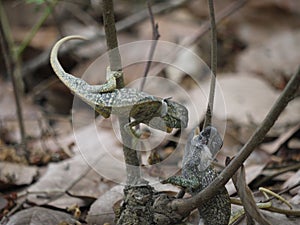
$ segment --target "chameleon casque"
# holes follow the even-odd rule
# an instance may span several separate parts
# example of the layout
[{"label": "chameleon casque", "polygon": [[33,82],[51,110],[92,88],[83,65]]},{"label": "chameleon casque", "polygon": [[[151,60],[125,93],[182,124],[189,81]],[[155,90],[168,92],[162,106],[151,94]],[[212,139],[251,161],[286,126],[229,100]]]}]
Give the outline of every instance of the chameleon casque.
[{"label": "chameleon casque", "polygon": [[[169,183],[183,187],[185,191],[191,194],[192,196],[198,193],[205,188],[216,178],[218,174],[211,163],[214,159],[215,156],[222,146],[223,142],[216,128],[208,126],[198,135],[194,136],[194,130],[190,134],[186,145],[182,163],[182,176],[173,176],[161,182],[164,183]],[[205,225],[228,225],[231,213],[231,205],[229,195],[225,187],[222,187],[216,195],[200,207],[198,209],[201,218]]]},{"label": "chameleon casque", "polygon": [[116,78],[123,75],[121,71],[111,71],[108,67],[106,76],[107,82],[101,85],[91,85],[83,80],[65,72],[58,60],[58,51],[61,45],[68,40],[75,39],[85,40],[85,38],[80,36],[67,36],[57,42],[52,49],[50,59],[51,65],[54,71],[59,78],[72,92],[80,97],[84,101],[94,108],[97,112],[105,118],[108,118],[111,114],[128,116],[128,118],[133,118],[134,120],[127,124],[125,128],[129,131],[133,131],[132,127],[142,123],[159,130],[171,132],[173,128],[183,128],[187,127],[188,119],[188,110],[182,105],[169,99],[159,98],[137,90],[132,88],[126,88],[116,89]]}]

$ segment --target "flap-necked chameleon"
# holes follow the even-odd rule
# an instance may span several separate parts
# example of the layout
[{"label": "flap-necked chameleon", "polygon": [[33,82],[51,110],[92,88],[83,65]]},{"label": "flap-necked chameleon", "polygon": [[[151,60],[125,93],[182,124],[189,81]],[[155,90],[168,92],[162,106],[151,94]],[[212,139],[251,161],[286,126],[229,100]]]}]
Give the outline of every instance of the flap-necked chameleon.
[{"label": "flap-necked chameleon", "polygon": [[145,124],[153,128],[169,132],[174,128],[183,128],[187,127],[188,121],[188,110],[182,105],[169,99],[160,98],[132,88],[126,88],[116,89],[116,84],[115,80],[118,76],[122,76],[122,71],[110,71],[108,67],[107,78],[106,76],[107,82],[101,85],[90,85],[85,81],[70,74],[64,71],[58,59],[58,51],[61,45],[65,42],[72,39],[78,39],[85,40],[85,38],[80,36],[67,36],[57,42],[52,49],[50,59],[51,64],[54,71],[59,78],[72,92],[80,97],[84,101],[90,105],[105,118],[108,118],[111,114],[128,116],[130,118],[135,119],[126,125],[131,128],[141,123]]},{"label": "flap-necked chameleon", "polygon": [[[194,130],[190,133],[185,149],[182,165],[182,176],[173,176],[161,182],[164,183],[169,183],[183,187],[185,190],[193,196],[201,191],[209,185],[218,175],[211,163],[219,150],[221,149],[223,142],[216,128],[209,126],[197,135],[194,134]],[[225,187],[222,187],[217,193],[217,194],[198,208],[201,219],[203,220],[205,225],[228,225],[231,213],[231,205],[229,195]],[[181,193],[181,197],[185,194]]]}]

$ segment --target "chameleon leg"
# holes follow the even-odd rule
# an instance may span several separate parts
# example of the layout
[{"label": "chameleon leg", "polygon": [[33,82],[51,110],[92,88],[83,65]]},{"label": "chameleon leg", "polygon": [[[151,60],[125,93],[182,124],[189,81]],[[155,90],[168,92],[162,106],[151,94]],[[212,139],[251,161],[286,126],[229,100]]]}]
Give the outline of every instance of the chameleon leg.
[{"label": "chameleon leg", "polygon": [[172,176],[162,181],[161,183],[165,184],[168,183],[185,188],[197,188],[199,186],[199,182],[196,178],[194,179],[187,179],[181,176]]},{"label": "chameleon leg", "polygon": [[116,89],[116,78],[114,77],[110,77],[107,81],[107,82],[101,85],[90,85],[88,89],[89,92],[96,93],[101,93],[110,92]]},{"label": "chameleon leg", "polygon": [[89,90],[90,92],[97,93],[102,93],[114,91],[117,87],[116,79],[122,76],[122,71],[111,71],[109,66],[108,68],[107,66],[106,79],[106,83],[101,85],[90,85]]},{"label": "chameleon leg", "polygon": [[138,124],[140,123],[138,121],[135,121],[131,122],[125,125],[124,127],[126,132],[131,135],[134,136],[134,137],[139,139],[141,136],[141,134],[132,127],[139,125]]}]

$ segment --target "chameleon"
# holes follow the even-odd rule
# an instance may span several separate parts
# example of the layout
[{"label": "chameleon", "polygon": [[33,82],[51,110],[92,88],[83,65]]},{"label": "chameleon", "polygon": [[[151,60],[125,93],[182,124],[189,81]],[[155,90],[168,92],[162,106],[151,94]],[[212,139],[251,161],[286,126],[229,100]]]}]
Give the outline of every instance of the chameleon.
[{"label": "chameleon", "polygon": [[[195,136],[195,129],[190,134],[186,145],[182,163],[182,174],[179,176],[172,176],[161,182],[164,183],[170,183],[184,188],[180,196],[183,197],[185,191],[186,191],[193,196],[205,188],[216,178],[218,174],[211,163],[219,150],[221,149],[223,142],[216,128],[208,125],[200,134]],[[231,205],[229,195],[225,187],[222,187],[216,195],[200,207],[198,209],[201,218],[205,225],[228,225],[231,213]]]},{"label": "chameleon", "polygon": [[74,35],[72,36],[67,36],[56,42],[51,51],[50,60],[51,65],[55,73],[58,77],[74,94],[78,96],[89,105],[96,111],[105,118],[109,118],[111,114],[128,116],[128,118],[133,118],[124,126],[128,132],[130,131],[134,134],[133,127],[142,123],[156,129],[168,132],[171,132],[173,128],[186,128],[188,123],[188,111],[184,106],[167,98],[160,98],[132,88],[126,88],[116,89],[116,79],[124,74],[120,71],[111,71],[108,66],[106,76],[106,83],[99,85],[90,85],[85,81],[66,72],[61,65],[58,59],[58,52],[61,45],[70,40],[74,39],[87,40],[83,37]]}]

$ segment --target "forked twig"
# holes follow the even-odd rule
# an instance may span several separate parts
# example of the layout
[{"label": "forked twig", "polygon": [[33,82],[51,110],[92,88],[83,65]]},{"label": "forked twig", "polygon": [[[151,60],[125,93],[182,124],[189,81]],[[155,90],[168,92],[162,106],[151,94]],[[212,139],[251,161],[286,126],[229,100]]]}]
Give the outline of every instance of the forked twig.
[{"label": "forked twig", "polygon": [[[120,55],[118,47],[118,42],[116,32],[116,28],[114,16],[114,9],[112,0],[103,0],[103,15],[104,25],[106,37],[106,41],[109,52],[108,51],[110,67],[111,71],[122,71],[122,64]],[[132,138],[125,130],[125,125],[128,124],[129,120],[128,116],[118,116],[119,122],[120,131],[123,143],[123,151],[126,164],[127,176],[127,184],[134,184],[139,183],[141,179],[140,164],[139,158],[137,152],[129,147],[127,146],[131,146]],[[124,87],[123,73],[121,76],[117,78],[117,88],[120,89]]]},{"label": "forked twig", "polygon": [[142,82],[140,87],[140,91],[141,91],[145,88],[144,87],[146,81],[146,78],[150,69],[152,62],[152,61],[156,46],[157,46],[157,42],[160,37],[160,35],[158,29],[158,25],[159,24],[155,23],[154,15],[153,14],[151,5],[150,0],[147,0],[147,5],[149,13],[152,29],[152,37],[153,43],[152,41],[151,46],[147,63],[146,64],[143,76]]}]

